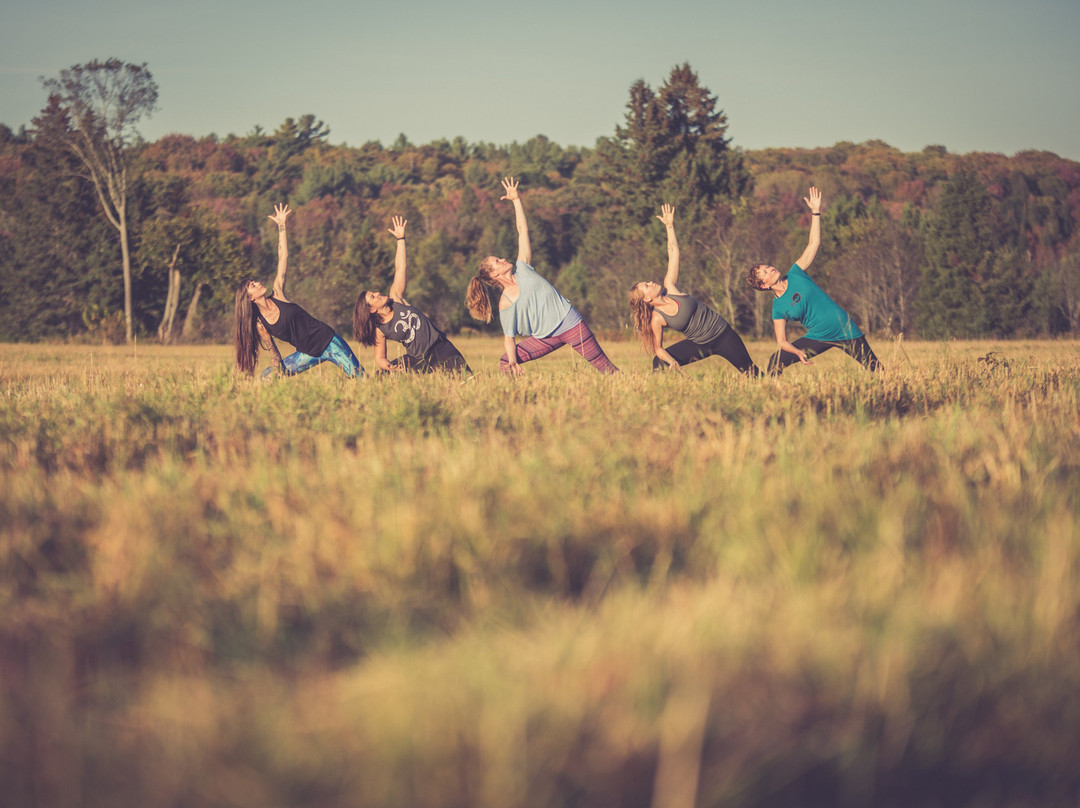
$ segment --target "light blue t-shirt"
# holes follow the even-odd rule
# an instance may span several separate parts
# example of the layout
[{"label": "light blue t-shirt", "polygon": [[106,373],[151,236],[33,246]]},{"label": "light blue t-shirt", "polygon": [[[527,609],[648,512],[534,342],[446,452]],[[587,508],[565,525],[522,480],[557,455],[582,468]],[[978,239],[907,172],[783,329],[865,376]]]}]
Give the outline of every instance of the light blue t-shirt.
[{"label": "light blue t-shirt", "polygon": [[569,301],[565,298],[546,280],[524,261],[518,260],[515,267],[515,277],[519,290],[519,296],[510,306],[499,311],[500,323],[506,336],[524,336],[547,337],[555,333],[572,307]]},{"label": "light blue t-shirt", "polygon": [[863,336],[848,314],[831,299],[798,265],[794,264],[787,275],[788,286],[784,294],[773,300],[772,319],[777,320],[783,319],[800,322],[808,329],[805,337],[820,341],[835,341],[856,339]]}]

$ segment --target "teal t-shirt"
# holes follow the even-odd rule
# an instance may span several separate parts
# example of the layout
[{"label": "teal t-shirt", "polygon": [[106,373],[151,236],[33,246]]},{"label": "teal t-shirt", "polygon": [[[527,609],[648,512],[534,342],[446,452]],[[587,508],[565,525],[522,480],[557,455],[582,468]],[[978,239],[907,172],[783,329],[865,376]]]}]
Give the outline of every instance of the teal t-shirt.
[{"label": "teal t-shirt", "polygon": [[793,264],[787,276],[788,286],[784,294],[774,299],[772,307],[772,318],[801,322],[807,329],[806,338],[822,341],[835,341],[856,339],[863,336],[848,314],[797,265]]},{"label": "teal t-shirt", "polygon": [[510,306],[498,312],[504,334],[508,336],[527,336],[546,337],[554,333],[572,308],[570,302],[528,264],[519,260],[515,267],[515,277],[519,290],[519,296]]}]

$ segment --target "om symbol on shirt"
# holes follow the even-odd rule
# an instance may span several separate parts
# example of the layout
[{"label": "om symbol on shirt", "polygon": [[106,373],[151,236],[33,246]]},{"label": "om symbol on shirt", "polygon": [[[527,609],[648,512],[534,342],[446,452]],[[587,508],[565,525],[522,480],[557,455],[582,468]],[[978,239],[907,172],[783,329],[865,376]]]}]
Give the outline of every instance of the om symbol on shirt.
[{"label": "om symbol on shirt", "polygon": [[403,315],[394,325],[394,330],[405,332],[405,336],[399,341],[405,345],[410,344],[415,338],[417,329],[420,327],[420,318],[415,312],[409,311]]}]

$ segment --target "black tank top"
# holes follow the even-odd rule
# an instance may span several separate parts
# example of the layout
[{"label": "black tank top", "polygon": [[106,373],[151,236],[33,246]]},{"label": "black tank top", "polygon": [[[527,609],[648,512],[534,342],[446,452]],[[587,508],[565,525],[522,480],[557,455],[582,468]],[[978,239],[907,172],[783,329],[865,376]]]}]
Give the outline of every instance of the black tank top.
[{"label": "black tank top", "polygon": [[335,331],[328,325],[314,318],[297,304],[272,298],[279,310],[279,316],[276,322],[272,324],[268,323],[259,311],[259,318],[272,336],[290,344],[297,350],[310,356],[317,357],[323,353],[335,335]]}]

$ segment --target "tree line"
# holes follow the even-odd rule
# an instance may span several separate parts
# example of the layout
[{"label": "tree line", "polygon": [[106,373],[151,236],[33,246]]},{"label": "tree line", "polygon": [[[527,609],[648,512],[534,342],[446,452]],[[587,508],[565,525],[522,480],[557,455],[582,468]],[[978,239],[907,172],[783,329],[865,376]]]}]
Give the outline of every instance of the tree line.
[{"label": "tree line", "polygon": [[610,333],[629,329],[628,290],[636,281],[663,277],[664,229],[653,219],[663,201],[677,206],[685,285],[751,337],[771,337],[768,302],[744,284],[746,267],[760,261],[783,268],[801,252],[809,223],[802,198],[811,183],[824,190],[823,237],[814,276],[869,333],[933,338],[1080,334],[1080,164],[1045,152],[956,155],[937,145],[906,154],[880,141],[837,144],[829,148],[744,150],[732,144],[720,104],[688,64],[676,66],[656,89],[641,79],[631,86],[624,121],[591,147],[563,147],[540,135],[520,144],[468,143],[462,137],[416,145],[402,135],[392,144],[333,145],[328,125],[310,114],[284,120],[272,133],[257,126],[243,137],[169,135],[151,143],[138,138],[136,124],[156,108],[157,88],[147,67],[110,60],[72,67],[43,82],[46,104],[30,126],[15,131],[0,123],[0,340],[85,339],[227,340],[235,285],[246,276],[273,277],[276,233],[265,221],[274,203],[287,202],[296,210],[290,235],[291,295],[337,329],[347,331],[355,296],[364,288],[385,289],[393,270],[394,241],[384,231],[393,214],[409,219],[412,300],[450,333],[477,326],[462,305],[466,286],[482,256],[514,254],[513,218],[498,204],[503,176],[519,177],[528,202],[535,268],[558,285],[595,327]]}]

